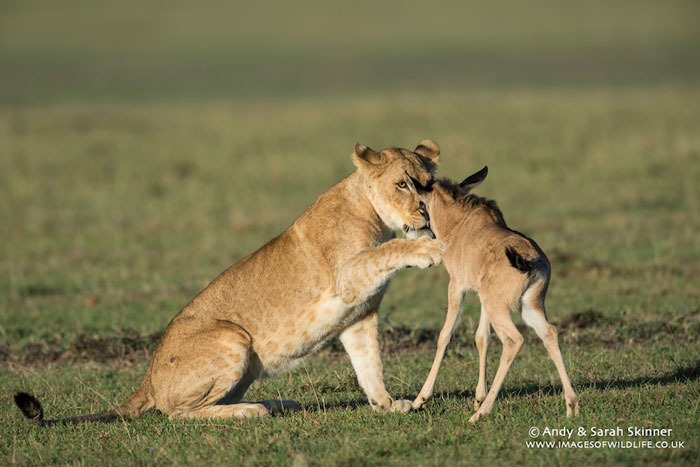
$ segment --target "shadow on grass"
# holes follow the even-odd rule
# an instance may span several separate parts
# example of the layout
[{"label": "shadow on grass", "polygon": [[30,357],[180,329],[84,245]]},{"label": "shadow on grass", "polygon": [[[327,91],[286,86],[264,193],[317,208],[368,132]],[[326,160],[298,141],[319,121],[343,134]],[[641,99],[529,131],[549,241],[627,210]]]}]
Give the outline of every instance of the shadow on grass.
[{"label": "shadow on grass", "polygon": [[[626,389],[650,385],[654,386],[658,385],[663,386],[676,383],[686,383],[692,380],[700,380],[700,359],[688,366],[677,367],[675,371],[656,376],[644,376],[630,379],[602,380],[593,381],[589,380],[573,382],[575,391],[589,390]],[[500,397],[526,396],[541,393],[548,395],[562,394],[562,388],[560,384],[554,385],[543,385],[530,384],[519,388],[510,388],[502,389],[499,393]],[[474,399],[474,391],[465,390],[435,393],[434,398]]]},{"label": "shadow on grass", "polygon": [[[640,377],[631,379],[584,381],[574,385],[574,389],[578,392],[589,389],[602,391],[609,388],[622,389],[635,388],[648,385],[667,385],[677,383],[686,383],[694,379],[700,379],[700,359],[688,366],[679,367],[674,371],[661,375]],[[509,397],[526,396],[541,393],[548,395],[555,395],[563,393],[561,385],[548,385],[542,386],[534,384],[530,384],[519,388],[502,389],[499,393],[499,397]],[[367,399],[354,399],[349,401],[328,403],[319,402],[310,404],[303,408],[306,412],[315,413],[339,409],[355,409],[369,406]],[[460,399],[472,401],[475,396],[474,391],[470,390],[439,392],[434,395],[432,399]],[[269,407],[274,414],[280,415],[299,410],[298,407],[292,406],[278,407]],[[257,401],[264,404],[272,402],[277,405],[280,401]],[[403,396],[410,400],[414,399],[415,395]],[[284,404],[292,401],[283,401]]]},{"label": "shadow on grass", "polygon": [[365,407],[369,407],[369,402],[365,399],[354,399],[349,401],[328,403],[321,402],[309,404],[308,406],[304,407],[304,410],[311,413],[324,412],[329,410],[342,409],[355,409]]}]

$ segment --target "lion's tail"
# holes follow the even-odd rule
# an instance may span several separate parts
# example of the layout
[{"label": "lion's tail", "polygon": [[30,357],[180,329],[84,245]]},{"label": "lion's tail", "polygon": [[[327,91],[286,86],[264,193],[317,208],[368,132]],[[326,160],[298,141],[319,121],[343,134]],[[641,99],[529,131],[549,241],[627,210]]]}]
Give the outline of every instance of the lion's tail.
[{"label": "lion's tail", "polygon": [[85,422],[113,422],[122,419],[128,419],[137,417],[155,405],[151,393],[149,385],[144,381],[126,402],[121,406],[114,410],[108,412],[70,417],[61,419],[49,420],[45,419],[42,406],[36,398],[28,393],[20,392],[14,395],[14,400],[19,409],[26,418],[32,423],[38,426],[49,426],[73,424]]}]

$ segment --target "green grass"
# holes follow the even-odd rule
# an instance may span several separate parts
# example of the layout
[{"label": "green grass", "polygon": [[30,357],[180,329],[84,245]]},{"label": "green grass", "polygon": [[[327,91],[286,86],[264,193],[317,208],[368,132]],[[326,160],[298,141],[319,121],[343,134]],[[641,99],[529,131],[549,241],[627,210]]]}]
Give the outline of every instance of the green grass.
[{"label": "green grass", "polygon": [[424,93],[446,88],[569,85],[573,84],[686,83],[700,75],[697,53],[700,37],[697,21],[700,9],[694,0],[658,2],[653,0],[625,1],[594,0],[589,2],[540,0],[525,3],[517,0],[476,1],[440,0],[428,6],[420,0],[378,2],[362,0],[343,5],[317,0],[242,5],[222,0],[209,1],[204,5],[179,0],[171,2],[127,0],[111,5],[83,0],[53,1],[5,0],[0,25],[0,103],[23,104],[28,102],[187,99],[219,99],[223,96],[251,99],[297,95],[334,95],[340,92],[360,95],[369,90],[393,91],[401,89]]},{"label": "green grass", "polygon": [[[0,5],[0,387],[0,463],[112,463],[390,464],[571,464],[580,462],[690,464],[699,456],[700,355],[700,215],[700,69],[695,58],[700,39],[694,2],[535,2],[443,3],[429,10],[416,4],[375,3],[335,9],[322,2],[241,10],[228,2],[204,7],[182,2],[101,4],[72,1],[60,3],[4,2]],[[567,421],[556,371],[530,330],[489,420],[469,425],[478,366],[472,337],[478,318],[478,302],[470,296],[438,380],[436,396],[421,413],[382,416],[372,412],[337,341],[291,373],[255,383],[246,398],[255,400],[281,397],[300,401],[303,412],[264,420],[178,421],[153,413],[131,422],[40,430],[29,427],[10,402],[14,390],[30,390],[44,402],[48,417],[106,410],[127,397],[142,377],[154,339],[176,312],[218,273],[286,228],[319,194],[353,169],[349,155],[356,140],[377,148],[393,145],[410,147],[427,136],[440,142],[443,152],[439,174],[459,179],[488,163],[490,176],[477,192],[497,199],[510,226],[535,238],[552,260],[553,277],[548,298],[549,319],[559,324],[564,359],[581,401],[581,418]],[[446,308],[447,274],[440,268],[402,271],[393,281],[381,307],[387,386],[394,396],[411,398],[419,391],[432,361],[434,341]],[[669,440],[686,442],[683,449],[533,449],[526,446],[530,427],[637,427],[674,428]],[[493,338],[489,379],[494,375],[501,347]]]},{"label": "green grass", "polygon": [[[594,461],[621,462],[690,462],[697,454],[698,401],[697,366],[694,384],[688,381],[689,366],[696,366],[697,346],[665,344],[649,349],[639,345],[612,349],[566,347],[566,362],[572,369],[583,404],[580,419],[567,420],[554,365],[541,365],[546,353],[536,345],[527,345],[510,373],[492,417],[475,427],[468,422],[478,364],[475,359],[452,355],[446,359],[435,399],[421,413],[380,415],[370,410],[347,361],[313,360],[292,373],[254,385],[247,398],[257,400],[280,396],[298,399],[305,408],[296,414],[263,420],[193,421],[169,420],[161,415],[149,414],[130,423],[40,430],[30,429],[15,415],[3,432],[5,458],[38,463],[76,461],[92,464],[104,459],[163,463],[180,462],[289,463],[295,454],[301,454],[314,463],[420,463],[424,464],[525,462],[538,463],[564,463],[584,458]],[[27,385],[42,394],[53,415],[69,415],[81,410],[103,410],[115,398],[126,397],[138,381],[143,365],[125,369],[115,366],[44,369],[40,372],[21,370],[5,379],[12,386]],[[687,441],[682,450],[564,450],[528,449],[525,444],[530,427],[673,427],[669,440]],[[387,386],[397,396],[414,395],[429,367],[433,351],[421,351],[387,359]],[[582,440],[611,439],[595,437],[573,437]],[[497,363],[495,352],[489,362],[492,367]],[[605,362],[616,363],[601,370]]]}]

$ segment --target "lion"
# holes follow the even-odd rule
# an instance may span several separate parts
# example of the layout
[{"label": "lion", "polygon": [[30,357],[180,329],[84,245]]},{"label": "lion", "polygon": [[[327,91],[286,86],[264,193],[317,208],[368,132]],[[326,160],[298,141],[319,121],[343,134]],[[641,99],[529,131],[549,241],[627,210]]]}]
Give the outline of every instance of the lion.
[{"label": "lion", "polygon": [[224,271],[179,312],[168,325],[157,346],[140,385],[124,404],[109,412],[45,421],[41,404],[32,396],[23,392],[15,395],[15,402],[26,417],[41,426],[89,421],[108,421],[133,418],[154,407],[171,417],[196,418],[219,418],[265,416],[271,413],[265,404],[242,402],[245,392],[255,379],[274,375],[294,367],[331,337],[338,336],[349,356],[359,383],[373,409],[380,412],[409,412],[412,401],[392,399],[385,387],[378,337],[378,309],[392,274],[405,267],[426,268],[441,262],[442,243],[426,236],[415,239],[395,238],[395,232],[403,228],[407,232],[426,230],[429,224],[428,214],[412,180],[427,185],[439,163],[440,148],[433,140],[424,140],[412,151],[394,147],[379,152],[360,144],[355,145],[352,157],[356,170],[324,193],[284,232]]}]

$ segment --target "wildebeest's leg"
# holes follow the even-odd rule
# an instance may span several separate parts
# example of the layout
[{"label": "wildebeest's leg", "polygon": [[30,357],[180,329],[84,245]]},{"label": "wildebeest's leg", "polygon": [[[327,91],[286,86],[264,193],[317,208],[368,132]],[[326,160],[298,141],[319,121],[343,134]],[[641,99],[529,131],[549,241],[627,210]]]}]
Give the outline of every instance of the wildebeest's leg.
[{"label": "wildebeest's leg", "polygon": [[504,300],[503,296],[497,293],[493,295],[488,295],[481,293],[482,306],[486,309],[489,319],[497,335],[503,344],[503,348],[498,369],[494,378],[491,388],[486,397],[476,412],[470,419],[471,422],[476,422],[479,418],[489,415],[504,379],[512,363],[520,349],[524,340],[522,336],[513,323],[510,317],[511,304],[509,300]]},{"label": "wildebeest's leg", "polygon": [[491,327],[486,311],[482,304],[480,319],[475,335],[475,341],[479,357],[479,372],[478,381],[475,392],[475,398],[474,407],[477,411],[487,394],[486,370],[487,358],[487,354],[490,341]]},{"label": "wildebeest's leg", "polygon": [[465,292],[462,286],[451,280],[448,287],[448,310],[444,324],[439,335],[436,354],[429,374],[419,394],[412,404],[413,409],[419,409],[432,396],[438,372],[447,347],[451,339],[455,324],[460,313]]},{"label": "wildebeest's leg", "polygon": [[546,291],[546,284],[543,284],[538,281],[533,284],[522,297],[522,318],[527,325],[533,328],[544,344],[550,357],[555,365],[562,383],[567,410],[567,416],[577,416],[579,411],[578,399],[573,389],[564,364],[558,340],[558,335],[556,327],[547,322],[544,301],[544,295]]}]

